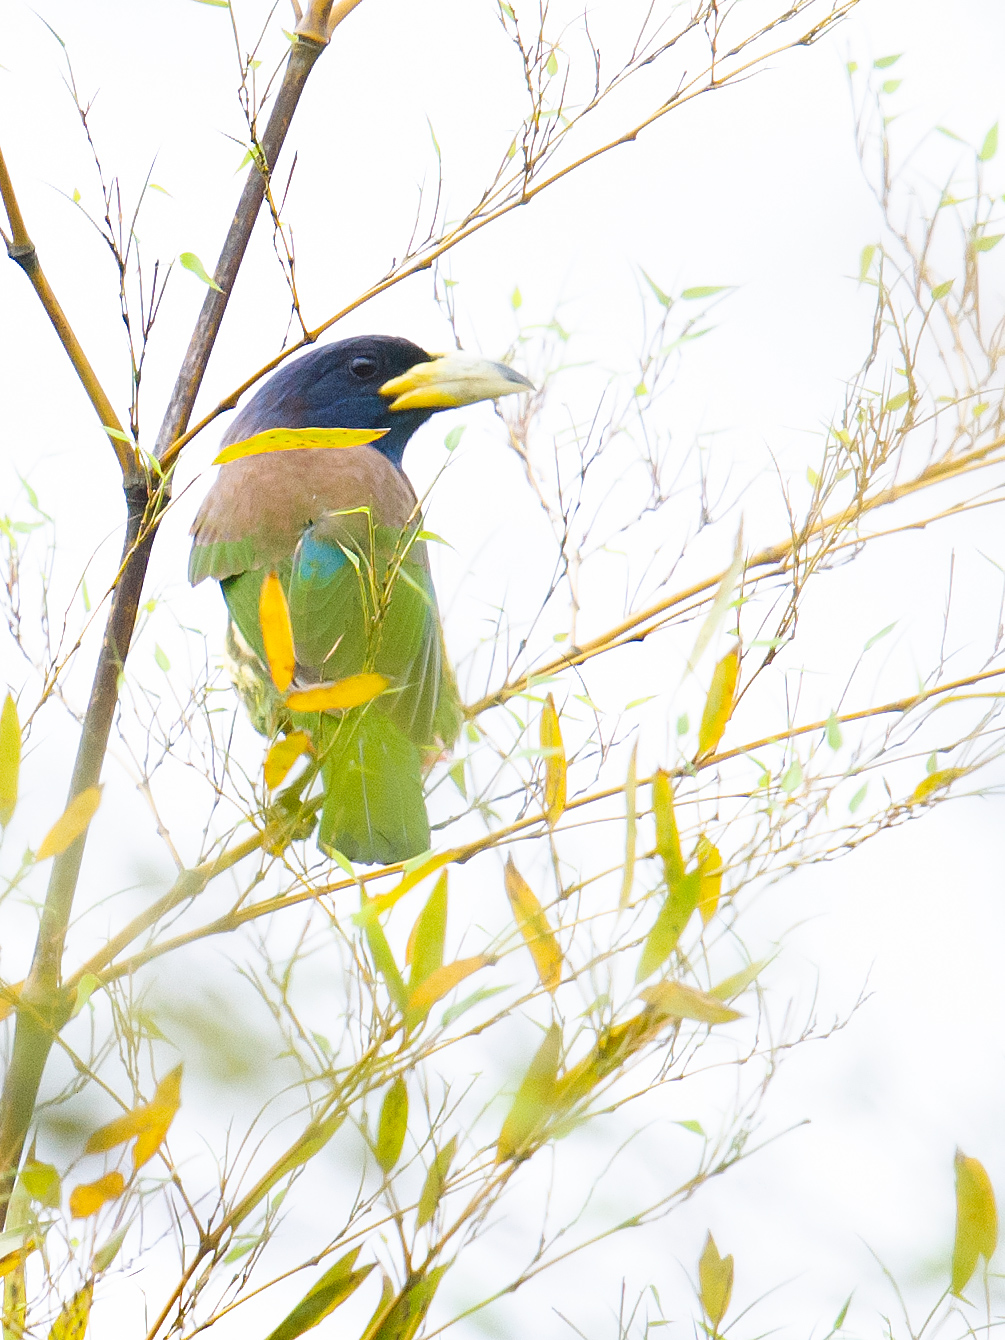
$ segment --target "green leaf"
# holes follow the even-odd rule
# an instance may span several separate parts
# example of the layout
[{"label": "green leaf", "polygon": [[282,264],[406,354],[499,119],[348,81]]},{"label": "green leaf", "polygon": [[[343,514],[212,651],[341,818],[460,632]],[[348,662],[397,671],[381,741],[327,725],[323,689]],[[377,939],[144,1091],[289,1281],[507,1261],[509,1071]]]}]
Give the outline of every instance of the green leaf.
[{"label": "green leaf", "polygon": [[899,53],[890,55],[877,59],[873,63],[874,68],[879,69],[887,69],[894,65],[901,57],[904,53]]},{"label": "green leaf", "polygon": [[863,282],[868,276],[877,248],[874,244],[869,244],[863,248],[860,256],[859,273],[859,283]]},{"label": "green leaf", "polygon": [[[191,272],[206,285],[219,292],[223,292],[222,288],[208,274],[198,256],[190,252],[185,252],[180,254],[178,258],[182,266]],[[198,0],[204,3],[209,0]]]},{"label": "green leaf", "polygon": [[402,1013],[406,1012],[408,1003],[408,992],[403,979],[397,967],[391,950],[383,930],[379,923],[375,912],[363,910],[358,916],[362,922],[367,941],[375,966],[385,982],[391,999]]},{"label": "green leaf", "polygon": [[554,1022],[549,1028],[530,1063],[503,1124],[497,1144],[496,1162],[527,1157],[532,1138],[541,1131],[553,1109],[562,1038],[560,1027]]},{"label": "green leaf", "polygon": [[988,252],[998,245],[1005,233],[995,235],[987,235],[977,239],[974,243],[974,247],[977,252]]},{"label": "green leaf", "polygon": [[195,0],[195,2],[214,7],[229,8],[229,0]]},{"label": "green leaf", "polygon": [[857,61],[849,61],[846,65],[846,70],[849,75],[853,75],[857,72],[859,67]]},{"label": "green leaf", "polygon": [[386,1174],[390,1172],[400,1158],[407,1129],[408,1111],[408,1096],[406,1082],[399,1075],[389,1087],[382,1102],[375,1145],[375,1152],[378,1162]]},{"label": "green leaf", "polygon": [[957,142],[965,144],[967,140],[943,126],[940,125],[935,127],[938,132],[951,139]]},{"label": "green leaf", "polygon": [[121,430],[109,425],[102,425],[105,432],[111,439],[133,445],[133,440],[130,435]]},{"label": "green leaf", "polygon": [[686,735],[690,729],[689,717],[686,712],[678,716],[675,729],[678,737]]},{"label": "green leaf", "polygon": [[444,439],[444,445],[447,450],[452,452],[457,448],[466,429],[466,425],[456,425],[449,430]]},{"label": "green leaf", "polygon": [[558,72],[558,63],[555,51],[552,51],[550,54],[546,64],[546,71],[549,76],[555,76]]},{"label": "green leaf", "polygon": [[669,309],[672,305],[673,300],[652,278],[645,270],[640,268],[642,274],[658,302],[665,308]]},{"label": "green leaf", "polygon": [[846,1319],[849,1310],[853,1295],[850,1294],[837,1315],[832,1325],[831,1336],[842,1328]]},{"label": "green leaf", "polygon": [[882,94],[894,94],[903,82],[899,79],[892,79],[884,82],[881,87]]},{"label": "green leaf", "polygon": [[86,1005],[94,991],[100,988],[104,985],[100,977],[88,972],[83,974],[77,986],[71,1017],[76,1017]]},{"label": "green leaf", "polygon": [[481,988],[445,1010],[441,1019],[442,1026],[446,1027],[476,1005],[493,996],[510,988],[508,984],[497,986]]},{"label": "green leaf", "polygon": [[771,960],[767,959],[753,962],[745,968],[721,981],[709,989],[708,994],[720,1000],[729,1001],[741,994],[752,984]]},{"label": "green leaf", "polygon": [[932,288],[931,292],[932,298],[938,301],[943,299],[951,293],[954,281],[951,279]]},{"label": "green leaf", "polygon": [[170,660],[159,644],[155,644],[154,656],[157,665],[162,671],[167,672],[170,670],[171,664]]},{"label": "green leaf", "polygon": [[650,1008],[663,1018],[695,1021],[712,1025],[731,1022],[743,1017],[739,1012],[724,1005],[721,1001],[709,994],[679,981],[670,980],[661,982],[642,991],[641,996]]},{"label": "green leaf", "polygon": [[519,309],[523,303],[522,295],[518,286],[513,289],[510,300],[512,309],[515,311]]},{"label": "green leaf", "polygon": [[308,1330],[314,1327],[354,1293],[377,1263],[372,1263],[358,1270],[352,1269],[361,1250],[358,1246],[338,1260],[315,1284],[279,1325],[270,1334],[267,1340],[294,1340]]},{"label": "green leaf", "polygon": [[859,789],[852,798],[848,807],[850,813],[855,813],[864,801],[868,790],[868,783],[864,783]]},{"label": "green leaf", "polygon": [[956,1229],[952,1260],[952,1293],[958,1297],[974,1273],[981,1255],[989,1262],[997,1246],[998,1222],[994,1193],[986,1170],[976,1158],[965,1156],[958,1148],[955,1155]]},{"label": "green leaf", "polygon": [[798,759],[793,759],[783,775],[780,782],[781,789],[787,794],[792,794],[802,784],[803,776],[801,765]]},{"label": "green leaf", "polygon": [[445,869],[440,875],[428,900],[415,924],[410,943],[410,954],[411,970],[409,981],[409,995],[435,971],[442,966],[448,907],[448,877]]},{"label": "green leaf", "polygon": [[684,1120],[673,1122],[677,1125],[704,1138],[705,1134],[703,1127],[698,1121],[693,1120]]},{"label": "green leaf", "polygon": [[998,147],[998,123],[996,122],[988,131],[978,155],[978,160],[982,162],[990,161],[996,154]]},{"label": "green leaf", "polygon": [[95,1254],[93,1258],[93,1268],[96,1273],[102,1273],[111,1265],[121,1248],[129,1229],[128,1225],[121,1228],[109,1238]]},{"label": "green leaf", "polygon": [[896,621],[888,625],[868,639],[864,645],[864,650],[867,651],[880,640],[888,635],[896,627]]},{"label": "green leaf", "polygon": [[842,747],[843,739],[840,724],[832,711],[829,716],[825,727],[827,743],[832,750],[837,751]]},{"label": "green leaf", "polygon": [[690,301],[706,299],[724,291],[731,286],[698,286],[683,290],[681,294],[681,299]]},{"label": "green leaf", "polygon": [[21,751],[21,733],[16,706],[12,695],[8,692],[0,716],[0,826],[7,826],[17,805]]},{"label": "green leaf", "polygon": [[59,1175],[55,1167],[51,1164],[30,1160],[23,1167],[19,1175],[21,1182],[31,1199],[49,1208],[59,1208],[61,1201],[61,1184]]},{"label": "green leaf", "polygon": [[894,412],[904,407],[909,402],[910,396],[910,391],[903,391],[896,394],[886,401],[882,408],[884,412]]},{"label": "green leaf", "polygon": [[696,907],[701,889],[701,871],[697,870],[670,883],[668,895],[660,912],[643,946],[636,974],[636,982],[641,982],[664,964],[674,950]]},{"label": "green leaf", "polygon": [[443,1149],[437,1153],[428,1171],[418,1202],[416,1226],[421,1228],[432,1219],[443,1193],[450,1167],[456,1151],[457,1137],[453,1136]]},{"label": "green leaf", "polygon": [[171,193],[165,187],[153,182],[149,182],[147,189],[155,191],[172,199]]},{"label": "green leaf", "polygon": [[808,483],[815,488],[820,484],[820,475],[813,467],[807,467],[806,476]]}]

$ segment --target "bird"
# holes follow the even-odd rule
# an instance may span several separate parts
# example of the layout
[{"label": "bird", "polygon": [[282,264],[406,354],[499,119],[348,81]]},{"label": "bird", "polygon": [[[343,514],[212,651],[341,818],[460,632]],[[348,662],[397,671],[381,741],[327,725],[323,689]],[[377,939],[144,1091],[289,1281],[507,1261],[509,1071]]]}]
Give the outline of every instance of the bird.
[{"label": "bird", "polygon": [[[459,691],[447,657],[416,495],[402,467],[404,450],[417,429],[440,410],[534,389],[531,382],[506,364],[462,353],[432,354],[404,338],[373,334],[323,345],[283,365],[242,408],[220,441],[226,449],[273,430],[336,429],[369,430],[373,440],[350,446],[269,450],[224,462],[193,523],[188,580],[194,585],[211,578],[219,583],[228,609],[227,652],[230,675],[256,729],[273,740],[303,730],[314,754],[323,792],[316,839],[323,852],[364,864],[391,864],[421,855],[431,847],[422,776],[428,760],[453,747],[463,722]],[[259,617],[263,583],[274,571],[286,597],[295,654],[294,691],[327,684],[369,672],[382,677],[388,687],[370,701],[341,711],[293,712],[273,681]]]}]

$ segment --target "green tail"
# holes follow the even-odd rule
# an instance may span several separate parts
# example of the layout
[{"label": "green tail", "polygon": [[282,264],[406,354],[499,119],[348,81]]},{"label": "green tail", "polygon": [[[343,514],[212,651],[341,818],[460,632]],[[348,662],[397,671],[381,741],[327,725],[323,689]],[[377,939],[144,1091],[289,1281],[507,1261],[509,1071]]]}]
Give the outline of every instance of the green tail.
[{"label": "green tail", "polygon": [[385,864],[408,859],[429,849],[430,833],[423,795],[420,750],[384,712],[370,708],[347,714],[341,722],[323,716],[320,729],[324,737],[322,770],[324,797],[317,840],[324,851],[338,850],[351,861],[372,864]]}]

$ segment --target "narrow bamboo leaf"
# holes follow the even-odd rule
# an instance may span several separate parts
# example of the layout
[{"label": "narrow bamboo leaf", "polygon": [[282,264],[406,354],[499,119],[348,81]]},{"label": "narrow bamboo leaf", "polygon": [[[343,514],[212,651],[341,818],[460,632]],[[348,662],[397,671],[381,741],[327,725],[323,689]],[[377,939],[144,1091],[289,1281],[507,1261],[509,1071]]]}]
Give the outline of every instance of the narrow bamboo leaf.
[{"label": "narrow bamboo leaf", "polygon": [[431,894],[415,923],[406,950],[406,963],[410,964],[409,990],[412,994],[430,975],[442,966],[448,911],[448,877],[445,869],[437,881]]},{"label": "narrow bamboo leaf", "polygon": [[499,986],[479,989],[444,1011],[441,1020],[441,1026],[446,1027],[481,1002],[511,988],[507,983]]},{"label": "narrow bamboo leaf", "polygon": [[897,53],[877,59],[873,63],[874,68],[879,69],[884,69],[888,68],[897,62],[901,57],[903,53]]},{"label": "narrow bamboo leaf", "polygon": [[826,728],[825,727],[828,746],[834,751],[838,751],[842,746],[843,740],[840,724],[832,711],[827,719]]},{"label": "narrow bamboo leaf", "polygon": [[226,447],[212,461],[212,465],[220,465],[255,455],[294,450],[343,449],[369,444],[383,437],[388,430],[377,430],[338,428],[279,428],[268,430]]},{"label": "narrow bamboo leaf", "polygon": [[754,962],[747,967],[721,981],[710,989],[708,995],[720,1000],[728,1001],[741,994],[748,988],[771,960],[766,959]]},{"label": "narrow bamboo leaf", "polygon": [[29,1228],[8,1230],[0,1234],[0,1278],[8,1276],[22,1265],[27,1256],[39,1248],[39,1241],[34,1232]]},{"label": "narrow bamboo leaf", "polygon": [[462,849],[448,849],[447,851],[425,858],[419,858],[419,864],[405,863],[403,877],[400,882],[385,894],[380,895],[372,901],[371,906],[375,912],[382,913],[395,905],[400,898],[430,875],[456,859]]},{"label": "narrow bamboo leaf", "polygon": [[361,918],[368,945],[377,970],[383,978],[393,1002],[402,1013],[406,1013],[408,1006],[408,992],[385,935],[371,904],[369,908],[365,906]]},{"label": "narrow bamboo leaf", "polygon": [[873,244],[869,244],[863,248],[860,257],[859,276],[859,283],[864,282],[868,276],[878,247]]},{"label": "narrow bamboo leaf", "polygon": [[667,885],[678,882],[684,877],[684,863],[674,809],[672,785],[668,774],[660,768],[654,776],[652,784],[652,801],[656,830],[656,850],[663,860]]},{"label": "narrow bamboo leaf", "polygon": [[269,750],[264,763],[264,779],[267,787],[272,790],[280,786],[299,757],[305,754],[313,752],[313,745],[309,735],[302,731],[292,731],[282,739],[275,741]]},{"label": "narrow bamboo leaf", "polygon": [[688,301],[706,299],[726,290],[730,286],[711,286],[707,285],[693,287],[683,290],[681,294],[681,298]]},{"label": "narrow bamboo leaf", "polygon": [[290,614],[286,596],[277,573],[274,569],[269,572],[262,583],[259,600],[259,620],[266,657],[273,682],[280,693],[285,693],[295,674],[296,658]]},{"label": "narrow bamboo leaf", "polygon": [[61,1182],[57,1169],[50,1164],[31,1159],[24,1164],[19,1175],[20,1182],[31,1199],[49,1208],[58,1208],[61,1203]]},{"label": "narrow bamboo leaf", "polygon": [[435,1156],[426,1176],[418,1201],[416,1227],[422,1227],[433,1218],[444,1190],[450,1167],[456,1151],[457,1138],[455,1135]]},{"label": "narrow bamboo leaf", "polygon": [[181,1064],[169,1072],[158,1085],[153,1099],[149,1104],[141,1105],[95,1131],[89,1138],[85,1146],[85,1153],[103,1152],[136,1136],[137,1142],[133,1150],[133,1165],[136,1170],[152,1158],[163,1141],[180,1105],[180,1089],[182,1068]]},{"label": "narrow bamboo leaf", "polygon": [[711,994],[677,981],[664,981],[646,989],[640,993],[643,1000],[661,1016],[681,1020],[686,1019],[709,1024],[728,1023],[742,1017],[741,1013],[724,1005],[721,1001]]},{"label": "narrow bamboo leaf", "polygon": [[952,279],[944,282],[932,288],[931,293],[934,300],[940,301],[948,296],[952,291],[954,281]]},{"label": "narrow bamboo leaf", "polygon": [[109,1268],[115,1259],[123,1243],[128,1232],[128,1224],[113,1234],[94,1255],[92,1264],[95,1273],[101,1273]]},{"label": "narrow bamboo leaf", "polygon": [[562,954],[542,908],[534,893],[517,870],[511,856],[508,856],[504,874],[505,885],[518,927],[532,956],[542,985],[551,993],[556,990],[561,980],[563,964]]},{"label": "narrow bamboo leaf", "polygon": [[990,161],[995,155],[998,149],[999,130],[997,121],[987,133],[983,142],[982,147],[978,154],[979,161],[984,162]]},{"label": "narrow bamboo leaf", "polygon": [[619,901],[619,907],[623,909],[628,906],[633,888],[636,859],[637,833],[637,739],[630,757],[625,786],[626,810],[626,828],[625,861]]},{"label": "narrow bamboo leaf", "polygon": [[62,815],[50,829],[43,839],[35,855],[36,862],[60,854],[85,832],[99,806],[101,797],[101,786],[93,786],[86,789],[70,801]]},{"label": "narrow bamboo leaf", "polygon": [[49,1340],[83,1340],[88,1324],[93,1291],[93,1280],[89,1280],[64,1306],[49,1332]]},{"label": "narrow bamboo leaf", "polygon": [[883,407],[883,412],[894,412],[902,408],[909,403],[910,395],[910,391],[904,391],[896,394],[886,401]]},{"label": "narrow bamboo leaf", "polygon": [[390,1172],[400,1158],[407,1129],[408,1111],[408,1094],[405,1080],[399,1075],[389,1087],[382,1102],[375,1145],[375,1151],[378,1162],[386,1174]]},{"label": "narrow bamboo leaf", "polygon": [[955,1155],[956,1229],[952,1260],[952,1293],[958,1297],[975,1272],[980,1255],[989,1262],[997,1246],[998,1226],[995,1197],[987,1172],[979,1161],[957,1150]]},{"label": "narrow bamboo leaf", "polygon": [[21,733],[16,706],[13,697],[8,692],[0,716],[0,827],[9,823],[17,804],[21,748]]},{"label": "narrow bamboo leaf", "polygon": [[439,1266],[425,1274],[411,1276],[399,1295],[395,1299],[392,1286],[388,1291],[387,1301],[383,1297],[374,1317],[359,1340],[413,1340],[424,1320],[442,1277],[446,1271],[447,1266]]},{"label": "narrow bamboo leaf", "polygon": [[636,982],[644,980],[663,965],[676,947],[682,933],[696,908],[701,886],[701,871],[695,871],[670,885],[667,898],[644,944],[636,975]]},{"label": "narrow bamboo leaf", "polygon": [[744,570],[743,543],[743,524],[741,519],[734,544],[734,551],[730,565],[720,582],[710,610],[700,629],[687,663],[687,669],[693,672],[722,622],[734,598],[734,592]]},{"label": "narrow bamboo leaf", "polygon": [[288,1151],[257,1183],[229,1214],[230,1227],[234,1230],[248,1217],[282,1179],[313,1158],[326,1146],[344,1121],[344,1112],[337,1110],[320,1121],[312,1122]]},{"label": "narrow bamboo leaf", "polygon": [[700,880],[698,899],[698,908],[703,924],[707,925],[717,911],[720,899],[723,874],[723,863],[719,851],[703,833],[699,838],[696,850]]},{"label": "narrow bamboo leaf", "polygon": [[549,825],[553,828],[563,813],[566,804],[567,766],[559,719],[554,702],[553,695],[549,692],[542,712],[540,722],[540,743],[542,748],[551,751],[545,755],[545,811]]},{"label": "narrow bamboo leaf", "polygon": [[721,1257],[710,1231],[699,1262],[700,1301],[714,1333],[718,1334],[720,1324],[728,1308],[733,1284],[734,1264],[732,1255]]},{"label": "narrow bamboo leaf", "polygon": [[71,1016],[75,1018],[87,1004],[94,992],[104,985],[100,977],[92,973],[84,973],[77,986]]},{"label": "narrow bamboo leaf", "polygon": [[660,305],[668,309],[672,304],[673,300],[651,277],[643,268],[641,272],[643,276]]},{"label": "narrow bamboo leaf", "polygon": [[121,1196],[125,1186],[125,1180],[120,1172],[114,1170],[93,1182],[76,1186],[70,1194],[69,1205],[71,1215],[75,1218],[87,1218],[97,1213],[104,1204]]},{"label": "narrow bamboo leaf", "polygon": [[518,1089],[509,1112],[504,1121],[497,1144],[496,1162],[527,1157],[533,1137],[540,1134],[555,1105],[556,1081],[561,1055],[561,1028],[553,1022],[538,1048]]},{"label": "narrow bamboo leaf", "polygon": [[493,959],[483,956],[472,956],[441,966],[428,975],[416,989],[410,993],[408,1004],[409,1020],[424,1017],[435,1003],[444,997],[462,981],[475,972],[493,963]]},{"label": "narrow bamboo leaf", "polygon": [[909,799],[908,803],[912,805],[925,802],[935,793],[950,786],[956,780],[967,775],[967,768],[945,768],[933,772],[927,776],[916,786]]},{"label": "narrow bamboo leaf", "polygon": [[205,284],[218,292],[223,292],[222,288],[218,285],[214,279],[209,275],[198,256],[190,252],[182,252],[178,258],[183,267],[191,272]]},{"label": "narrow bamboo leaf", "polygon": [[389,681],[381,675],[371,672],[366,672],[350,676],[323,687],[290,693],[286,701],[291,711],[310,712],[333,710],[344,710],[365,704],[383,692],[388,686]]},{"label": "narrow bamboo leaf", "polygon": [[699,729],[698,756],[703,757],[713,752],[717,748],[733,710],[740,665],[739,648],[737,647],[720,660],[714,670]]},{"label": "narrow bamboo leaf", "polygon": [[267,1340],[294,1340],[315,1326],[351,1296],[367,1277],[376,1263],[372,1263],[358,1270],[353,1267],[361,1249],[355,1248],[341,1258],[327,1270],[277,1327],[269,1335]]}]

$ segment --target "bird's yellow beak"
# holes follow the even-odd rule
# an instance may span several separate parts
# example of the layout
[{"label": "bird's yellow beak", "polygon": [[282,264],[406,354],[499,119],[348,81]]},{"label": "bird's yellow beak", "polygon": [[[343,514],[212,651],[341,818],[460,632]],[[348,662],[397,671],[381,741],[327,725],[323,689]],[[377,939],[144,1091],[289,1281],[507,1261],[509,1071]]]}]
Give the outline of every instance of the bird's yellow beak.
[{"label": "bird's yellow beak", "polygon": [[388,381],[378,389],[380,395],[391,400],[389,410],[393,412],[414,409],[440,409],[462,406],[519,392],[534,389],[533,384],[508,366],[459,352],[452,352],[415,365],[405,373]]}]

